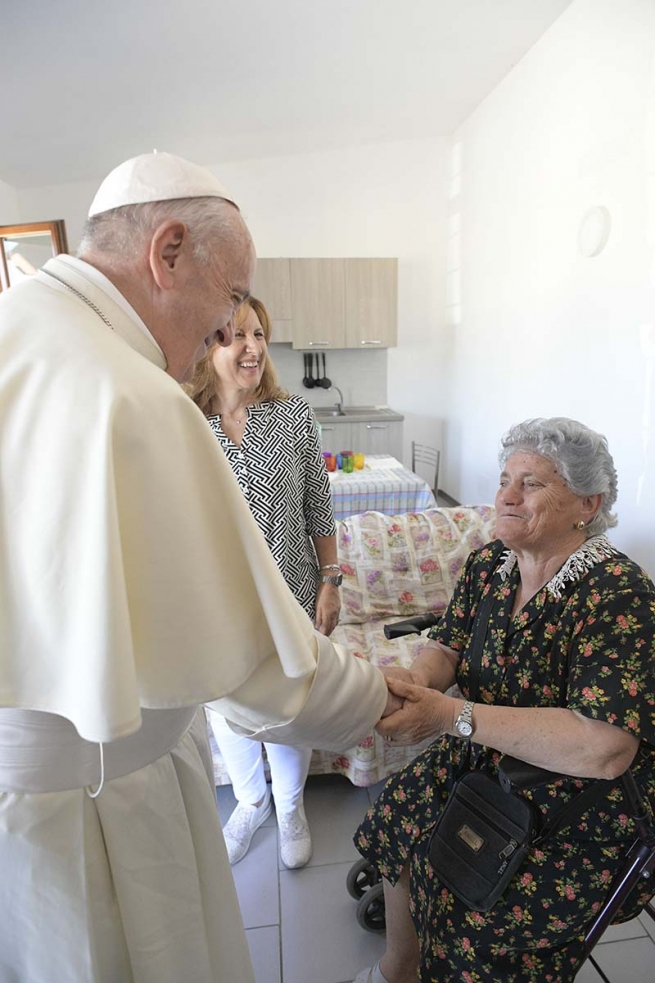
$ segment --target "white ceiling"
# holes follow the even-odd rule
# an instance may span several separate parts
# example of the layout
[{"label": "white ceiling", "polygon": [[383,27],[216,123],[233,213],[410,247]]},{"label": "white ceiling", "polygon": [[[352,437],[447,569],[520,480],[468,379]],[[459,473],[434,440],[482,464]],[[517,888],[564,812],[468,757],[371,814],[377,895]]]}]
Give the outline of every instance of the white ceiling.
[{"label": "white ceiling", "polygon": [[78,0],[2,0],[0,18],[0,179],[17,188],[99,179],[121,160],[157,147],[203,163],[304,152],[367,142],[429,137],[453,132],[570,4],[569,0]]}]

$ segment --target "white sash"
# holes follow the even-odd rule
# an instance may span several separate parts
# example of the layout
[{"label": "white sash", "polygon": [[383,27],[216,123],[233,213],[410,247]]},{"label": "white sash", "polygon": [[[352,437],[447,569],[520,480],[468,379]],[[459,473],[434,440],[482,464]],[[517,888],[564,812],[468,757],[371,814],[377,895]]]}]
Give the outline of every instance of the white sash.
[{"label": "white sash", "polygon": [[[81,739],[72,723],[59,715],[28,710],[0,709],[0,792],[29,793],[54,792],[100,785],[102,777],[100,745]],[[190,728],[198,709],[193,706],[176,709],[142,709],[142,727],[134,734],[103,745],[104,759],[104,780],[108,781],[135,771],[158,759],[173,748]]]}]

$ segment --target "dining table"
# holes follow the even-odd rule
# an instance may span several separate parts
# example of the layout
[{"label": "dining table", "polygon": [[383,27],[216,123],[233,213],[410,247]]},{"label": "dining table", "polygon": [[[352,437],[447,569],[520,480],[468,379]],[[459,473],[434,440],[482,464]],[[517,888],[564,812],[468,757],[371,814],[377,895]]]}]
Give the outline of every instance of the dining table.
[{"label": "dining table", "polygon": [[365,455],[364,468],[346,472],[340,470],[329,472],[330,485],[336,519],[345,519],[352,515],[368,511],[376,511],[392,515],[423,510],[438,507],[432,490],[427,482],[396,459],[387,455]]}]

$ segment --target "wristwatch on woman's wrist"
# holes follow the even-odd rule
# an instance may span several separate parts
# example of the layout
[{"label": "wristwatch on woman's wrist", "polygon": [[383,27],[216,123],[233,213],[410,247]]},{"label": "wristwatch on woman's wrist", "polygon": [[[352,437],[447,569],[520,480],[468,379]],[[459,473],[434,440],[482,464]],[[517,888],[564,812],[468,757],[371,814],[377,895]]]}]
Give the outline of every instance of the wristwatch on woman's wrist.
[{"label": "wristwatch on woman's wrist", "polygon": [[466,700],[460,713],[455,722],[455,728],[459,736],[467,740],[471,738],[474,732],[474,727],[472,717],[474,702]]},{"label": "wristwatch on woman's wrist", "polygon": [[323,575],[319,575],[319,582],[331,584],[335,586],[340,586],[342,583],[343,577],[341,573],[333,576]]}]

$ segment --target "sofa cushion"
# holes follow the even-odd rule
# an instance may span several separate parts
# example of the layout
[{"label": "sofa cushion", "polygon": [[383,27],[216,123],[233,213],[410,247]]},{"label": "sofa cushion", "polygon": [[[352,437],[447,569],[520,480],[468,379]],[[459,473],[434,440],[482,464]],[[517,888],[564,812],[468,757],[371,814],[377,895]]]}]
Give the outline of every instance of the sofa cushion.
[{"label": "sofa cushion", "polygon": [[431,611],[440,613],[445,610],[464,562],[472,550],[479,548],[494,538],[495,511],[490,505],[429,510],[392,516],[376,512],[368,512],[337,522],[338,556],[343,576],[341,624],[355,624],[397,616],[401,618]]}]

